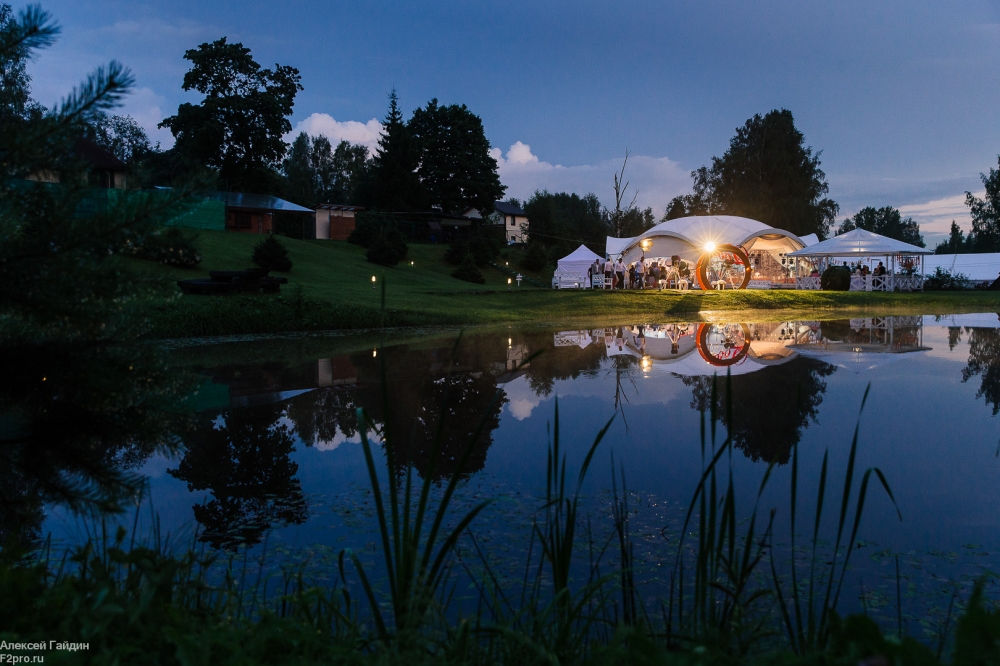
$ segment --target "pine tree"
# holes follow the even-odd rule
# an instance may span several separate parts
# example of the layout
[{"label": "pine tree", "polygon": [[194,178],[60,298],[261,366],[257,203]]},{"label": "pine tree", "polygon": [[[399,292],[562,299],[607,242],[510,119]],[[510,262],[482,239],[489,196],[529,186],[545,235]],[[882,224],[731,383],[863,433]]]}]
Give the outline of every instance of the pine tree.
[{"label": "pine tree", "polygon": [[372,205],[375,209],[385,211],[418,211],[426,209],[425,197],[417,174],[418,158],[413,139],[400,110],[396,92],[394,88],[389,95],[390,104],[383,126],[383,133],[378,145],[373,166],[373,180]]}]

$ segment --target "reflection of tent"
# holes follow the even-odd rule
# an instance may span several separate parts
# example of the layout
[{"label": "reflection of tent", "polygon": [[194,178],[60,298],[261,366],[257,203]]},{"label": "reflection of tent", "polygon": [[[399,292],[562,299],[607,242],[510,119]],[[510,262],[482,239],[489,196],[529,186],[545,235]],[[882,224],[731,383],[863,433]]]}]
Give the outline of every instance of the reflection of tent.
[{"label": "reflection of tent", "polygon": [[593,342],[592,336],[590,330],[582,330],[578,331],[561,331],[554,334],[554,347],[560,347],[577,346],[583,349]]},{"label": "reflection of tent", "polygon": [[581,286],[590,287],[587,278],[589,268],[597,261],[603,261],[602,257],[593,252],[584,245],[582,245],[569,255],[558,260],[554,278],[558,279],[560,286],[564,284],[577,283]]},{"label": "reflection of tent", "polygon": [[861,347],[835,349],[818,345],[802,345],[795,348],[800,354],[821,360],[859,375],[863,371],[874,370],[903,359],[907,356],[926,353],[927,348],[901,352],[853,351]]}]

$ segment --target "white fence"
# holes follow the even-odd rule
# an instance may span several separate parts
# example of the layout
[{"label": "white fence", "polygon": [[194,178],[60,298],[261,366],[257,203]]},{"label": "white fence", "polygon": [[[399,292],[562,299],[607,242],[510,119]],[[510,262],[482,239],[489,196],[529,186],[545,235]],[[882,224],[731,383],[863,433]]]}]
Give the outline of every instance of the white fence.
[{"label": "white fence", "polygon": [[[919,275],[888,275],[880,276],[870,275],[866,276],[852,275],[850,282],[850,291],[923,291],[924,277]],[[821,277],[801,277],[796,279],[796,289],[803,290],[821,290]]]}]

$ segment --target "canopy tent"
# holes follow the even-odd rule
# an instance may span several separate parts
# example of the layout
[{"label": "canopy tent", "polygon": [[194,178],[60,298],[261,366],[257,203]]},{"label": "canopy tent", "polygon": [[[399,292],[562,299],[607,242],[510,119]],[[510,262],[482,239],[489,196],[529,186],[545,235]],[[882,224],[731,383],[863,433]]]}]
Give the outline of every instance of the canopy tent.
[{"label": "canopy tent", "polygon": [[588,269],[598,261],[603,262],[603,258],[593,252],[584,245],[580,245],[577,249],[570,254],[557,261],[557,266],[553,280],[558,287],[571,286],[588,288],[591,286],[588,279]]},{"label": "canopy tent", "polygon": [[949,271],[954,275],[959,274],[965,275],[970,280],[980,282],[991,282],[997,278],[1000,273],[1000,253],[980,253],[976,254],[945,254],[928,257],[925,263],[925,270],[928,275],[933,274],[936,268]]},{"label": "canopy tent", "polygon": [[856,229],[793,252],[789,252],[786,256],[797,257],[836,257],[855,258],[875,256],[889,256],[904,255],[913,256],[934,254],[933,250],[929,250],[893,239],[862,229]]}]

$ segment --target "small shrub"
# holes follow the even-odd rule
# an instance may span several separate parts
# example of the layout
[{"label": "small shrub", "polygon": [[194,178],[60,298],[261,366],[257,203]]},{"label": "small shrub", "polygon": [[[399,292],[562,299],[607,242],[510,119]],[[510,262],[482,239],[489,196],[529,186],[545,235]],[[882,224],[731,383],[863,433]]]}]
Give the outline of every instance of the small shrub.
[{"label": "small shrub", "polygon": [[259,243],[255,246],[252,257],[253,263],[262,269],[268,271],[289,272],[292,268],[292,263],[287,251],[283,244],[273,235],[268,235]]},{"label": "small shrub", "polygon": [[384,266],[396,266],[405,256],[407,249],[404,241],[402,248],[384,235],[379,235],[366,254],[367,260],[372,263]]},{"label": "small shrub", "polygon": [[400,231],[393,229],[385,235],[388,243],[393,246],[399,256],[399,261],[405,259],[408,253],[407,237]]},{"label": "small shrub", "polygon": [[973,289],[972,283],[964,274],[960,273],[952,274],[950,270],[940,268],[936,266],[934,274],[927,276],[924,282],[924,289],[927,291],[960,291]]},{"label": "small shrub", "polygon": [[358,221],[354,229],[348,237],[348,242],[354,244],[367,248],[371,248],[375,243],[380,235],[380,228],[376,223],[364,221],[364,222]]},{"label": "small shrub", "polygon": [[824,290],[839,291],[849,291],[850,287],[851,272],[849,268],[845,266],[829,266],[823,273],[821,277],[821,287]]},{"label": "small shrub", "polygon": [[201,262],[202,258],[194,246],[193,239],[188,237],[178,227],[168,227],[148,236],[139,244],[134,246],[133,254],[139,258],[159,262],[171,266],[190,268]]},{"label": "small shrub", "polygon": [[485,278],[479,270],[471,253],[466,255],[461,264],[451,275],[456,278],[468,282],[480,284],[485,283]]},{"label": "small shrub", "polygon": [[522,258],[520,263],[523,268],[533,271],[542,271],[548,263],[549,259],[548,254],[544,246],[537,243],[532,243]]},{"label": "small shrub", "polygon": [[469,244],[463,240],[456,239],[449,244],[448,249],[445,253],[444,258],[445,262],[456,266],[460,265],[464,259],[470,252]]}]

